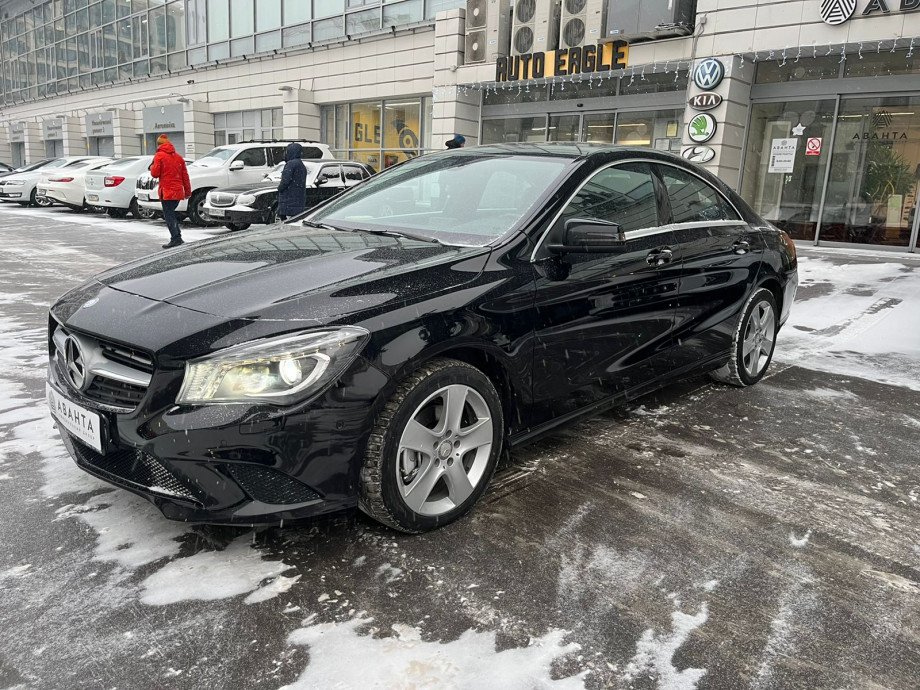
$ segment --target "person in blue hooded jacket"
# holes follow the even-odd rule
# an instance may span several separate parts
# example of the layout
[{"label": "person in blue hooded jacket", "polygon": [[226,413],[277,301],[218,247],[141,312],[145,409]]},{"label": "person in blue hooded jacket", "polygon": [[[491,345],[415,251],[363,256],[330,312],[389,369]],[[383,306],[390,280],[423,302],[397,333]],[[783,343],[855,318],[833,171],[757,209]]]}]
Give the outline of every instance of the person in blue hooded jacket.
[{"label": "person in blue hooded jacket", "polygon": [[302,151],[302,146],[297,142],[288,144],[284,157],[285,163],[278,189],[278,200],[277,215],[281,221],[299,214],[305,210],[306,196],[306,183],[307,173],[306,168],[301,159]]}]

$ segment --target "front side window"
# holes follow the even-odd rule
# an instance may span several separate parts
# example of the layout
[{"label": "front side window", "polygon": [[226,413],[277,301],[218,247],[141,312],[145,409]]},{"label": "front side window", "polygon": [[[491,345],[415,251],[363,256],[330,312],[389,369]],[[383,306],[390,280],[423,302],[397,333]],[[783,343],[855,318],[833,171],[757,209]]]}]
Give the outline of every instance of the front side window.
[{"label": "front side window", "polygon": [[235,160],[236,161],[242,161],[246,167],[262,167],[266,165],[265,149],[260,147],[243,150]]},{"label": "front side window", "polygon": [[685,171],[669,166],[656,166],[666,189],[671,209],[672,223],[687,223],[717,220],[737,220],[738,216],[712,187],[697,177]]},{"label": "front side window", "polygon": [[317,176],[317,183],[329,186],[341,186],[342,181],[341,178],[340,168],[337,164],[333,166],[325,166],[322,168]]},{"label": "front side window", "polygon": [[207,167],[221,164],[230,159],[235,153],[235,149],[219,147],[214,149],[213,149],[204,156],[193,163],[194,166]]},{"label": "front side window", "polygon": [[618,224],[623,232],[657,227],[659,223],[657,199],[651,170],[646,163],[630,163],[605,168],[594,174],[575,195],[561,215],[561,224],[572,218],[600,220]]},{"label": "front side window", "polygon": [[[433,239],[449,244],[484,246],[510,231],[557,180],[569,162],[566,158],[527,156],[513,156],[478,153],[472,149],[468,152],[415,158],[376,176],[356,187],[342,198],[322,207],[312,219],[348,229],[390,230]],[[497,197],[493,190],[498,186],[511,191]]]}]

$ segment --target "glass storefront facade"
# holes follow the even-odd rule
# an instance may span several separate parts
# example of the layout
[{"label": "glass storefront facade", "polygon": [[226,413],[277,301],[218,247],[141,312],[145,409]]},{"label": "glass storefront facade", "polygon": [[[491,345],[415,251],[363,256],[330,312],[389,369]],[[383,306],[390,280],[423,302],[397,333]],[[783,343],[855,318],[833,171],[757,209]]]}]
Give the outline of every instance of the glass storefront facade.
[{"label": "glass storefront facade", "polygon": [[43,0],[38,2],[21,1],[0,24],[0,102],[11,104],[90,88],[94,86],[172,72],[211,61],[256,54],[405,25],[433,18],[438,11],[466,6],[463,0],[250,0]]},{"label": "glass storefront facade", "polygon": [[282,108],[265,109],[220,113],[214,113],[214,134],[216,146],[231,144],[257,139],[268,140],[283,140],[282,113]]},{"label": "glass storefront facade", "polygon": [[[804,98],[752,103],[741,189],[742,194],[762,216],[788,232],[795,239],[826,243],[845,243],[906,249],[918,246],[918,196],[920,192],[920,83],[915,94],[857,95],[840,88],[836,95],[818,99]],[[800,80],[920,74],[920,59],[906,59],[903,54],[880,53],[842,62],[835,57],[835,65],[820,60],[797,76]],[[774,84],[794,81],[796,77],[779,80],[779,68],[771,63],[758,69],[757,82]]]},{"label": "glass storefront facade", "polygon": [[322,140],[331,146],[336,157],[360,161],[378,171],[422,154],[431,149],[430,133],[431,129],[432,106],[431,97],[407,97],[382,100],[323,106],[321,110],[321,124]]}]

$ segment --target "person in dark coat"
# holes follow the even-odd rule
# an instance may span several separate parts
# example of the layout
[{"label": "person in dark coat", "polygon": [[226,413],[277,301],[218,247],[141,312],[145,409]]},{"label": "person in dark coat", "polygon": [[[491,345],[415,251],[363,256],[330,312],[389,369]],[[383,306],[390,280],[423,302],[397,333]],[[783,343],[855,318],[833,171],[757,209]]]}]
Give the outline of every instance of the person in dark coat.
[{"label": "person in dark coat", "polygon": [[158,192],[163,212],[163,216],[170,233],[170,241],[162,248],[171,248],[183,244],[176,209],[180,201],[190,197],[192,191],[186,164],[182,156],[178,154],[166,135],[162,133],[157,140],[157,151],[150,167],[151,176],[159,180]]},{"label": "person in dark coat", "polygon": [[465,137],[460,134],[454,134],[454,137],[446,142],[446,149],[456,149],[463,148],[465,144]]},{"label": "person in dark coat", "polygon": [[305,210],[306,196],[306,183],[307,173],[306,168],[301,159],[302,151],[301,143],[289,143],[286,149],[284,158],[285,162],[280,183],[278,189],[278,202],[277,213],[279,218],[283,221],[290,217],[296,216]]}]

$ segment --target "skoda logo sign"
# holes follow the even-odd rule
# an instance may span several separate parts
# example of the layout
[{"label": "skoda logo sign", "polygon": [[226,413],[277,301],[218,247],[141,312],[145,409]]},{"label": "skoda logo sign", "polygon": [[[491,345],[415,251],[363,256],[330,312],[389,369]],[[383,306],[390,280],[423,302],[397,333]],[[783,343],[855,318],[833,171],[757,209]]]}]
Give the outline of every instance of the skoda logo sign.
[{"label": "skoda logo sign", "polygon": [[830,25],[839,25],[850,19],[854,14],[856,7],[856,0],[822,0],[820,10],[821,17],[824,22]]},{"label": "skoda logo sign", "polygon": [[81,347],[76,339],[69,335],[65,340],[64,353],[66,369],[66,373],[70,381],[77,390],[82,390],[86,379],[85,363]]},{"label": "skoda logo sign", "polygon": [[720,61],[714,58],[706,58],[698,63],[694,71],[693,76],[695,84],[702,90],[710,90],[715,88],[720,84],[724,77],[724,66]]},{"label": "skoda logo sign", "polygon": [[688,125],[688,137],[695,143],[701,144],[710,140],[715,134],[717,125],[715,120],[709,113],[699,113],[692,118]]}]

